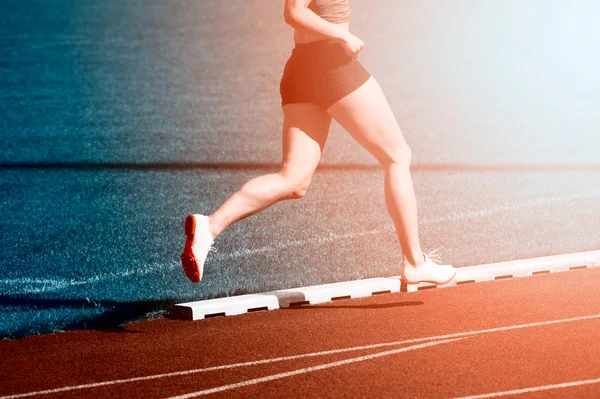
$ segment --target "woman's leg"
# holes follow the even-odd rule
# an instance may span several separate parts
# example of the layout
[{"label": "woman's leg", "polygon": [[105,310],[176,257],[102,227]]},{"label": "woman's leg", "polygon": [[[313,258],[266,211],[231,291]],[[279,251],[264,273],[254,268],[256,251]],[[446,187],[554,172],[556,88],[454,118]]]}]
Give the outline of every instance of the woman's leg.
[{"label": "woman's leg", "polygon": [[220,234],[224,229],[237,221],[254,214],[281,200],[295,198],[301,198],[305,193],[310,183],[313,173],[317,166],[329,132],[331,118],[326,111],[311,103],[300,103],[283,105],[284,118],[282,135],[283,143],[283,152],[282,167],[279,172],[256,177],[246,183],[217,209],[210,217],[210,228],[213,238]]},{"label": "woman's leg", "polygon": [[384,168],[385,176],[384,185],[387,210],[394,222],[404,258],[412,265],[417,266],[425,262],[419,240],[418,229],[417,204],[410,172],[411,151],[403,136],[393,113],[377,81],[371,76],[367,82],[357,89],[328,108],[328,113],[343,127],[367,150],[377,159]]}]

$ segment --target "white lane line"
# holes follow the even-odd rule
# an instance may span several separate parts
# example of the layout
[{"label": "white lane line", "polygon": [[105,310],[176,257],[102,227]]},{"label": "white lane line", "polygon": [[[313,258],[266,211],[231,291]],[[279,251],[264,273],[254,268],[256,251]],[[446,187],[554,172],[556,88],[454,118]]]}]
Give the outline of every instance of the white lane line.
[{"label": "white lane line", "polygon": [[377,353],[343,360],[324,364],[316,366],[298,369],[288,372],[280,373],[227,385],[190,393],[169,398],[171,399],[186,399],[210,394],[257,384],[311,372],[350,364],[381,357],[438,345],[461,340],[467,338],[455,338],[457,339],[440,340],[427,343],[414,345],[402,348]]},{"label": "white lane line", "polygon": [[[435,224],[445,222],[466,220],[489,216],[496,213],[525,209],[538,206],[553,204],[591,197],[600,196],[600,190],[587,190],[589,191],[545,198],[536,198],[521,204],[499,205],[484,209],[474,211],[460,212],[453,212],[445,216],[429,219],[425,218],[419,222],[424,225]],[[332,233],[328,236],[311,238],[311,239],[281,242],[271,246],[266,246],[261,248],[240,250],[225,254],[216,254],[211,256],[217,259],[225,259],[242,257],[285,249],[293,247],[303,247],[309,245],[321,245],[343,239],[351,239],[371,235],[376,235],[395,230],[394,224],[387,224],[381,228],[365,231],[343,234],[336,234]]]},{"label": "white lane line", "polygon": [[33,284],[63,284],[66,280],[49,279],[39,278],[17,278],[15,279],[8,279],[0,280],[0,283],[11,285],[14,284],[22,284],[26,283]]},{"label": "white lane line", "polygon": [[227,259],[243,257],[286,249],[294,247],[303,247],[311,245],[322,245],[341,240],[352,239],[367,236],[376,235],[394,230],[394,225],[388,224],[381,228],[364,231],[340,234],[331,233],[327,236],[323,236],[302,240],[291,240],[278,242],[274,245],[267,246],[259,248],[238,250],[228,253],[211,255],[216,259]]},{"label": "white lane line", "polygon": [[[72,279],[51,279],[17,278],[0,280],[0,284],[7,285],[6,293],[19,295],[24,294],[40,293],[45,292],[53,292],[70,287],[91,284],[109,280],[113,280],[135,275],[136,276],[141,276],[157,272],[168,270],[173,270],[181,267],[180,263],[172,262],[168,265],[162,264],[151,266],[146,266],[133,269],[128,269],[113,273],[107,273],[98,275],[85,279],[80,280]],[[17,288],[16,292],[11,292],[12,286]]]},{"label": "white lane line", "polygon": [[541,391],[555,389],[572,387],[591,384],[595,384],[600,383],[600,378],[596,379],[584,380],[579,381],[564,383],[550,385],[531,387],[529,388],[517,389],[506,391],[491,393],[470,396],[458,397],[454,399],[471,399],[488,398],[505,396],[510,395],[515,395],[525,393]]},{"label": "white lane line", "polygon": [[428,223],[437,223],[445,221],[453,221],[464,220],[487,216],[495,213],[518,210],[544,205],[550,205],[558,203],[567,202],[574,200],[600,196],[600,190],[589,190],[584,192],[548,197],[542,197],[529,200],[524,203],[516,204],[498,205],[477,211],[459,212],[457,213],[453,212],[446,216],[429,220]]},{"label": "white lane line", "polygon": [[217,366],[199,369],[194,369],[153,375],[85,384],[31,392],[0,397],[0,399],[11,399],[79,390],[119,384],[192,374],[248,366],[273,363],[283,361],[334,354],[392,346],[422,342],[468,337],[476,335],[541,326],[587,320],[596,319],[600,319],[600,314],[596,314],[569,318],[522,324],[478,330],[426,337],[397,341],[331,350],[274,358]]},{"label": "white lane line", "polygon": [[[0,280],[0,284],[17,285],[37,285],[33,287],[29,287],[21,290],[13,294],[25,294],[57,291],[69,287],[89,284],[107,280],[123,278],[133,275],[143,275],[161,271],[175,270],[181,267],[178,262],[171,262],[171,264],[150,266],[113,273],[102,274],[84,280],[64,279],[35,279],[29,278]],[[499,205],[480,210],[463,212],[453,212],[445,216],[421,220],[420,224],[426,225],[452,221],[458,221],[479,218],[506,211],[520,210],[543,205],[553,204],[591,197],[600,196],[600,190],[590,190],[583,192],[543,198],[538,198],[530,200],[524,203],[507,205]],[[337,241],[381,234],[395,230],[394,224],[388,224],[381,228],[351,233],[339,234],[331,233],[327,236],[313,238],[304,240],[284,241],[265,247],[235,251],[228,253],[218,253],[210,256],[215,259],[229,259],[249,256],[297,247],[302,247],[310,245],[322,245]]]}]

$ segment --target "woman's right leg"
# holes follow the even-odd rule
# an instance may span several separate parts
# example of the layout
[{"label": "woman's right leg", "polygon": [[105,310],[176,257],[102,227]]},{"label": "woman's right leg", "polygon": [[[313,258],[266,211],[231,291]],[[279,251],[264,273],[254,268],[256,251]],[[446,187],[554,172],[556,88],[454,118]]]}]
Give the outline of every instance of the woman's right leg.
[{"label": "woman's right leg", "polygon": [[283,106],[284,119],[282,136],[283,152],[282,167],[279,172],[256,177],[246,183],[217,209],[210,217],[210,229],[214,240],[225,228],[242,219],[257,213],[275,203],[284,199],[301,198],[305,193],[310,183],[313,173],[317,166],[328,135],[331,119],[326,111],[311,103],[296,103]]},{"label": "woman's right leg", "polygon": [[387,209],[394,222],[404,258],[401,274],[403,280],[410,283],[425,281],[441,284],[449,282],[455,276],[455,269],[450,265],[437,265],[429,260],[429,256],[421,251],[418,232],[417,204],[410,172],[411,151],[403,136],[393,113],[377,81],[371,76],[362,86],[330,106],[328,112],[366,149],[378,159],[384,169],[384,187]]},{"label": "woman's right leg", "polygon": [[412,265],[419,265],[424,262],[423,253],[419,242],[417,208],[417,204],[410,171],[411,151],[403,136],[393,113],[383,93],[376,80],[371,76],[361,87],[332,105],[328,111],[352,136],[380,162],[384,169],[384,189],[387,209],[395,225],[404,258]]}]

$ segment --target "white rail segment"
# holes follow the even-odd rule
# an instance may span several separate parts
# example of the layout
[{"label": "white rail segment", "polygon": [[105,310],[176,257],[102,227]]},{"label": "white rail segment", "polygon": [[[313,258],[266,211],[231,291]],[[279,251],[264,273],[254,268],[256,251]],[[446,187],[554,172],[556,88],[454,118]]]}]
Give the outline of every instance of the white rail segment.
[{"label": "white rail segment", "polygon": [[[376,278],[343,282],[273,291],[260,294],[252,294],[191,302],[174,305],[171,312],[175,317],[190,320],[199,320],[210,316],[221,315],[227,316],[240,314],[255,310],[272,310],[302,304],[317,304],[331,301],[336,298],[345,297],[355,298],[364,297],[383,292],[409,292],[436,287],[432,284],[424,283],[416,285],[407,285],[400,282],[399,275],[387,278]],[[457,275],[452,282],[438,287],[459,285],[463,283],[488,281],[500,279],[530,276],[534,274],[559,272],[582,267],[600,267],[600,251],[590,251],[577,253],[520,260],[464,267],[457,268]]]},{"label": "white rail segment", "polygon": [[279,305],[276,296],[265,294],[249,294],[244,295],[206,300],[179,304],[173,306],[172,311],[173,316],[184,319],[193,320],[203,319],[207,316],[214,315],[223,315],[228,316],[246,313],[251,309],[264,308],[271,310],[278,309]]},{"label": "white rail segment", "polygon": [[329,302],[334,298],[343,297],[357,298],[369,296],[379,292],[400,292],[400,279],[396,278],[377,278],[327,284],[274,291],[260,294],[251,294],[178,304],[173,306],[172,311],[175,317],[191,320],[196,320],[215,315],[232,315],[244,313],[251,309],[265,308],[269,310],[278,309],[305,303],[314,304]]}]

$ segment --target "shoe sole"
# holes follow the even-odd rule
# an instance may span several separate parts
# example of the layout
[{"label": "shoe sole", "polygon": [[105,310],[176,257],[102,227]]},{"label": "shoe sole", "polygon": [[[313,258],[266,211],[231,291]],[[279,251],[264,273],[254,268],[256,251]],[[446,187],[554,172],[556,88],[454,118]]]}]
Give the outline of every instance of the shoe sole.
[{"label": "shoe sole", "polygon": [[186,240],[183,252],[181,255],[182,266],[187,276],[192,282],[196,283],[200,281],[202,277],[192,249],[192,245],[196,227],[196,218],[191,214],[186,217],[184,230],[186,235]]},{"label": "shoe sole", "polygon": [[448,283],[454,279],[456,275],[456,271],[455,271],[451,278],[447,280],[442,282],[427,280],[413,281],[409,281],[404,277],[401,276],[400,279],[401,281],[412,285],[421,283],[426,282],[424,283],[429,283],[439,285],[447,284]]}]

